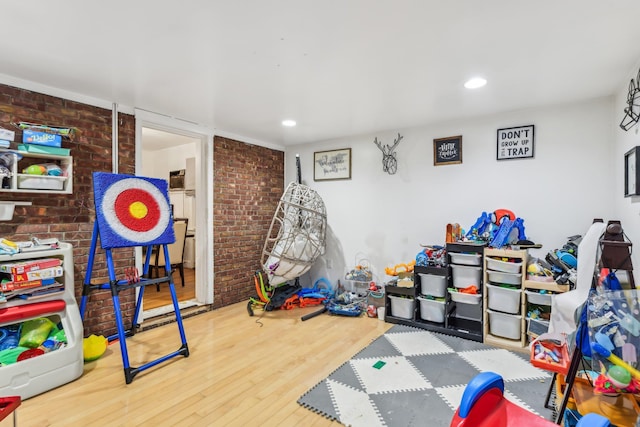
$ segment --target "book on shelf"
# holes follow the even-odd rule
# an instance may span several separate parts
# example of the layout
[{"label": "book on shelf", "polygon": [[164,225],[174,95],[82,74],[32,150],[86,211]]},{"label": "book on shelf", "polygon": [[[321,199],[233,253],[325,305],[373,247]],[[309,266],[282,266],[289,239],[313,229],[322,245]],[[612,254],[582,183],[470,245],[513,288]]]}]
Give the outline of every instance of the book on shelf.
[{"label": "book on shelf", "polygon": [[40,279],[44,279],[60,277],[64,274],[64,270],[62,266],[53,267],[47,268],[15,274],[11,273],[4,273],[10,275],[11,281],[16,282],[31,281]]},{"label": "book on shelf", "polygon": [[6,300],[23,295],[39,295],[48,290],[57,290],[61,288],[64,290],[64,285],[58,282],[54,279],[41,280],[28,282],[32,286],[10,289],[6,289],[2,287],[10,282],[0,283],[0,294],[3,295]]},{"label": "book on shelf", "polygon": [[18,282],[12,281],[7,280],[0,282],[0,290],[4,293],[14,291],[19,291],[27,289],[37,288],[52,285],[56,283],[54,277],[49,279],[42,279],[27,281],[22,281]]},{"label": "book on shelf", "polygon": [[42,289],[36,288],[31,292],[16,295],[19,298],[25,300],[32,300],[51,296],[60,293],[64,292],[64,286],[60,284],[55,284],[58,286],[47,287]]},{"label": "book on shelf", "polygon": [[21,274],[44,269],[60,266],[62,265],[62,260],[58,258],[43,258],[39,259],[35,259],[26,261],[0,263],[0,273]]}]

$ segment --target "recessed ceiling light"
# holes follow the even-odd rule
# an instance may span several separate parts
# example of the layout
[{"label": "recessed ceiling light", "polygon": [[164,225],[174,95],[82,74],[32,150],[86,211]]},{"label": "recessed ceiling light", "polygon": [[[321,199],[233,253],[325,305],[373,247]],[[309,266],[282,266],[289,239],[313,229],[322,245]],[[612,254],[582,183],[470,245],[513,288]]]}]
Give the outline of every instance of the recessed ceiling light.
[{"label": "recessed ceiling light", "polygon": [[476,77],[470,79],[464,84],[465,88],[472,89],[474,89],[482,87],[486,85],[487,81],[486,79],[480,77]]},{"label": "recessed ceiling light", "polygon": [[282,125],[286,127],[292,127],[296,126],[296,121],[294,120],[287,119],[282,121]]}]

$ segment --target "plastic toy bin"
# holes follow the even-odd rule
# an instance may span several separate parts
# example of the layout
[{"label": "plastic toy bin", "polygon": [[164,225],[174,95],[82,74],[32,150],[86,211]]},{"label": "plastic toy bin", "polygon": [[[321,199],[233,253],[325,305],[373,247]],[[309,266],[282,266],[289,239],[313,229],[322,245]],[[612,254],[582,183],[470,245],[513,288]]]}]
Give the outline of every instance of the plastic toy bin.
[{"label": "plastic toy bin", "polygon": [[489,316],[489,330],[492,335],[513,340],[521,340],[521,326],[522,316],[496,312],[490,310],[486,310]]},{"label": "plastic toy bin", "polygon": [[46,176],[28,175],[18,174],[18,188],[21,189],[53,190],[63,190],[67,177],[53,176]]},{"label": "plastic toy bin", "polygon": [[532,304],[550,306],[552,303],[552,294],[548,293],[544,294],[534,291],[526,290],[525,293],[527,295],[527,299],[528,303]]},{"label": "plastic toy bin", "polygon": [[447,281],[447,276],[437,275],[431,274],[419,273],[419,275],[421,286],[421,293],[424,295],[430,295],[436,297],[443,297],[446,295]]},{"label": "plastic toy bin", "polygon": [[498,283],[518,285],[522,284],[521,280],[522,276],[521,274],[517,274],[501,272],[487,270],[488,280],[493,283]]},{"label": "plastic toy bin", "polygon": [[452,271],[453,283],[456,288],[465,288],[474,285],[479,287],[481,282],[482,267],[477,267],[458,265],[451,265]]},{"label": "plastic toy bin", "polygon": [[500,272],[511,273],[520,273],[521,271],[522,262],[509,262],[503,261],[489,257],[487,257],[486,260],[487,265],[487,269],[496,271]]},{"label": "plastic toy bin", "polygon": [[478,253],[470,253],[472,254],[450,252],[449,254],[451,259],[451,263],[460,265],[479,266],[481,265],[482,255]]},{"label": "plastic toy bin", "polygon": [[424,320],[439,323],[444,323],[445,303],[444,299],[442,301],[420,297],[418,297],[420,304],[420,318]]},{"label": "plastic toy bin", "polygon": [[488,295],[487,294],[488,302],[488,307],[489,309],[507,313],[516,314],[520,312],[521,292],[519,289],[511,289],[489,284],[486,284]]},{"label": "plastic toy bin", "polygon": [[415,307],[415,299],[411,298],[404,298],[397,296],[392,295],[388,295],[390,302],[391,313],[389,315],[400,318],[407,319],[413,319],[414,315]]}]

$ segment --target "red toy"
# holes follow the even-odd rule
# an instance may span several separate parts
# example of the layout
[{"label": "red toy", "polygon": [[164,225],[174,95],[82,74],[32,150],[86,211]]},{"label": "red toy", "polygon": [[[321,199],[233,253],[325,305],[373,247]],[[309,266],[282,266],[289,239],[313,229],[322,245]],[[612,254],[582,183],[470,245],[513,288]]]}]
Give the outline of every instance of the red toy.
[{"label": "red toy", "polygon": [[[460,406],[454,415],[449,427],[519,427],[523,426],[532,427],[557,427],[557,424],[538,416],[511,402],[503,397],[504,383],[501,376],[492,372],[484,372],[479,374],[470,381],[463,394]],[[595,414],[588,414],[578,421],[578,427],[607,427],[611,425],[607,419]]]}]

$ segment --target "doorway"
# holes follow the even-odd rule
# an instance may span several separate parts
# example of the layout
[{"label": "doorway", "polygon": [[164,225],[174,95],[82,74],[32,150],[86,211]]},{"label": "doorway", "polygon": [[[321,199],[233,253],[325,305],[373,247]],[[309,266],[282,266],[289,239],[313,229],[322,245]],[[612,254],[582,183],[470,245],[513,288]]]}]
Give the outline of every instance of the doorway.
[{"label": "doorway", "polygon": [[[173,273],[174,285],[181,309],[199,305],[211,304],[213,300],[212,246],[213,235],[206,224],[212,224],[212,187],[211,183],[212,169],[213,133],[183,121],[136,110],[136,174],[170,181],[170,172],[175,171],[190,171],[184,180],[184,185],[171,185],[169,191],[170,200],[175,218],[187,218],[188,222],[183,262],[184,272],[184,287],[178,270]],[[145,291],[140,322],[146,319],[174,312],[168,284],[162,284],[158,292],[155,286],[148,286]],[[137,265],[141,269],[143,260],[141,247],[137,252]]]}]

